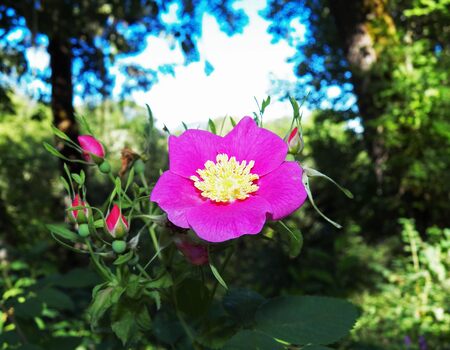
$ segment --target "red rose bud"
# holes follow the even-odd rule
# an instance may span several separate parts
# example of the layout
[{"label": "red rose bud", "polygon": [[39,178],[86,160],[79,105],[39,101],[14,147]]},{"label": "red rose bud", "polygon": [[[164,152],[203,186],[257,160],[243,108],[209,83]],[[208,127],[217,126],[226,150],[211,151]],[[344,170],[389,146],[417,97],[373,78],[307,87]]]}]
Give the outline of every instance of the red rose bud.
[{"label": "red rose bud", "polygon": [[291,132],[288,137],[287,142],[290,154],[295,154],[293,155],[300,153],[303,147],[303,141],[299,131],[297,127],[295,127]]},{"label": "red rose bud", "polygon": [[120,210],[117,204],[116,203],[108,214],[106,218],[106,226],[108,231],[113,237],[118,239],[123,237],[127,234],[129,229],[129,225],[126,219]]},{"label": "red rose bud", "polygon": [[[89,212],[88,208],[85,208],[81,210],[73,210],[69,212],[69,216],[72,220],[73,221],[78,223],[79,224],[86,223]],[[76,195],[72,202],[72,207],[78,207],[83,206],[84,208],[87,204],[86,202],[82,201],[78,193]]]},{"label": "red rose bud", "polygon": [[78,141],[83,151],[83,156],[87,162],[95,162],[97,165],[103,162],[105,155],[105,151],[101,143],[96,139],[92,136],[88,135],[82,135],[78,137]]},{"label": "red rose bud", "polygon": [[199,244],[195,244],[183,237],[179,236],[174,239],[175,244],[180,251],[191,264],[199,266],[202,265],[207,264],[209,260],[208,257],[207,247]]}]

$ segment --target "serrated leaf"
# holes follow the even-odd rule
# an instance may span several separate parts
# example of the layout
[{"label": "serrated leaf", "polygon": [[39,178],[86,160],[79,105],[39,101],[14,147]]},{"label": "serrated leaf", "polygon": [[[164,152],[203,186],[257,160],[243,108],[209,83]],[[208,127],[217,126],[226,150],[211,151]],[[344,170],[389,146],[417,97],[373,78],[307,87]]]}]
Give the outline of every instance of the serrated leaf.
[{"label": "serrated leaf", "polygon": [[221,285],[226,289],[228,289],[228,287],[224,280],[223,279],[215,266],[211,263],[209,265],[212,272],[214,276]]},{"label": "serrated leaf", "polygon": [[143,331],[147,331],[151,329],[152,327],[152,321],[150,315],[146,306],[142,305],[139,309],[139,311],[137,314],[136,318],[136,322],[139,328]]},{"label": "serrated leaf", "polygon": [[286,348],[272,338],[263,333],[257,331],[251,330],[242,330],[236,334],[227,342],[223,348],[223,350],[282,350]]},{"label": "serrated leaf", "polygon": [[47,224],[46,226],[48,230],[62,238],[66,239],[73,242],[78,241],[80,239],[78,235],[65,227],[61,225],[55,224]]},{"label": "serrated leaf", "polygon": [[357,319],[358,313],[356,307],[344,300],[326,297],[298,296],[287,296],[276,298],[268,301],[260,306],[256,313],[256,328],[270,336],[294,344],[310,344],[325,345],[333,343],[337,341],[349,333]]},{"label": "serrated leaf", "polygon": [[93,328],[97,327],[98,323],[105,313],[107,311],[117,302],[125,289],[121,288],[108,287],[97,291],[93,301],[89,307],[88,314],[90,318],[91,326]]},{"label": "serrated leaf", "polygon": [[127,309],[121,311],[118,319],[111,324],[111,328],[116,335],[122,342],[123,345],[125,345],[134,333],[134,328],[136,327],[135,318],[135,314],[131,311]]}]

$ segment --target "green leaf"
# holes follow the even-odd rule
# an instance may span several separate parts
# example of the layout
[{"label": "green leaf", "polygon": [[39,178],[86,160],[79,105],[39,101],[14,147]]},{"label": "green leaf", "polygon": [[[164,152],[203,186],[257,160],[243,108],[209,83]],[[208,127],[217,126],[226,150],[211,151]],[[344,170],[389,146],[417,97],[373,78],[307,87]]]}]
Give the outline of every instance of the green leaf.
[{"label": "green leaf", "polygon": [[173,285],[173,281],[171,275],[168,273],[164,273],[161,277],[155,280],[149,281],[145,284],[145,287],[149,289],[160,288],[168,288],[172,286]]},{"label": "green leaf", "polygon": [[184,281],[177,285],[176,293],[177,305],[179,310],[192,317],[198,317],[203,315],[206,311],[208,307],[209,292],[205,285],[200,280],[196,280],[191,278],[184,279]]},{"label": "green leaf", "polygon": [[288,246],[289,258],[293,258],[297,257],[300,253],[303,246],[303,235],[299,229],[292,229],[285,224],[281,221],[276,223],[276,228],[288,238]]},{"label": "green leaf", "polygon": [[229,119],[230,117],[230,121],[233,127],[235,127],[237,123],[236,122],[230,115]]},{"label": "green leaf", "polygon": [[55,156],[64,160],[69,160],[64,156],[55,148],[51,145],[46,142],[44,142],[43,145],[46,150],[51,154],[54,156]]},{"label": "green leaf", "polygon": [[153,130],[154,126],[154,119],[152,111],[149,105],[147,103],[146,106],[148,114],[149,126],[150,133]]},{"label": "green leaf", "polygon": [[88,312],[89,318],[90,316],[91,327],[94,328],[97,326],[99,321],[103,316],[107,310],[119,300],[124,290],[123,288],[113,287],[108,287],[97,291],[93,301],[89,307]]},{"label": "green leaf", "polygon": [[286,349],[281,344],[277,342],[272,338],[260,332],[252,330],[242,330],[233,336],[224,346],[223,350],[281,350]]},{"label": "green leaf", "polygon": [[71,141],[69,137],[63,132],[57,128],[53,125],[51,125],[52,132],[58,137],[62,139],[67,141]]},{"label": "green leaf", "polygon": [[358,314],[356,307],[344,300],[334,298],[305,296],[287,296],[273,299],[261,305],[256,314],[256,328],[273,337],[294,344],[316,344],[325,345],[333,343],[337,341],[348,334],[356,321]]},{"label": "green leaf", "polygon": [[111,328],[116,335],[122,342],[123,345],[125,345],[131,337],[135,331],[136,324],[135,321],[135,313],[128,309],[123,309],[125,310],[120,310],[120,314],[118,315],[118,319],[111,324]]},{"label": "green leaf", "polygon": [[262,101],[261,112],[261,114],[263,114],[267,106],[269,106],[271,99],[269,95],[265,100]]},{"label": "green leaf", "polygon": [[291,96],[289,96],[289,100],[293,109],[293,117],[294,119],[298,119],[300,116],[299,107],[298,103],[295,98],[294,98]]},{"label": "green leaf", "polygon": [[126,192],[129,187],[134,179],[135,171],[134,167],[133,166],[129,172],[127,180],[126,186],[124,191]]},{"label": "green leaf", "polygon": [[338,184],[338,183],[331,178],[324,174],[314,169],[306,167],[303,167],[304,170],[308,177],[322,177],[326,179],[332,183],[342,191],[348,198],[353,199],[354,197],[352,193],[347,189]]},{"label": "green leaf", "polygon": [[42,302],[37,298],[28,298],[30,299],[26,299],[23,303],[17,303],[14,307],[14,312],[16,316],[24,319],[28,319],[36,317],[41,315],[43,308]]},{"label": "green leaf", "polygon": [[139,328],[143,331],[147,331],[151,329],[152,327],[152,322],[149,311],[148,310],[146,306],[147,305],[141,305],[138,312],[136,316],[136,322]]},{"label": "green leaf", "polygon": [[237,330],[237,325],[231,320],[227,317],[223,316],[212,320],[208,320],[200,330],[197,339],[199,343],[208,348],[215,349],[222,349],[225,343],[234,335]]},{"label": "green leaf", "polygon": [[82,129],[86,130],[88,134],[93,135],[95,135],[94,134],[87,121],[85,117],[81,115],[77,114],[76,113],[75,117],[79,124],[81,125]]},{"label": "green leaf", "polygon": [[153,324],[152,330],[155,337],[160,341],[166,344],[170,344],[171,345],[176,343],[184,333],[183,329],[175,315],[171,312],[161,310],[161,311],[156,314]]},{"label": "green leaf", "polygon": [[71,298],[62,292],[56,289],[52,288],[45,288],[38,291],[37,294],[37,298],[48,306],[48,307],[53,308],[60,310],[74,310],[75,306]]},{"label": "green leaf", "polygon": [[98,275],[93,271],[89,269],[76,268],[60,276],[55,280],[53,284],[60,287],[69,288],[80,288],[91,287],[95,285],[100,281]]},{"label": "green leaf", "polygon": [[210,118],[208,121],[208,126],[210,130],[213,134],[217,134],[217,132],[215,124]]},{"label": "green leaf", "polygon": [[74,242],[79,241],[79,236],[75,233],[68,229],[62,225],[56,224],[47,224],[46,226],[48,230],[62,238],[69,240]]},{"label": "green leaf", "polygon": [[188,127],[185,122],[182,121],[182,124],[185,131],[189,130],[188,129]]},{"label": "green leaf", "polygon": [[309,345],[303,348],[301,349],[304,350],[333,350],[332,348],[320,345]]},{"label": "green leaf", "polygon": [[303,175],[302,180],[309,199],[311,204],[316,211],[321,216],[327,221],[337,228],[342,228],[342,226],[334,221],[330,219],[319,209],[314,201],[311,190],[310,189],[309,183],[309,179],[305,172]]},{"label": "green leaf", "polygon": [[251,290],[238,288],[240,289],[233,289],[229,290],[222,300],[222,304],[227,313],[238,323],[243,325],[245,327],[250,327],[255,323],[254,319],[257,308],[267,300],[259,294]]},{"label": "green leaf", "polygon": [[115,265],[121,265],[126,263],[130,260],[132,259],[133,255],[133,251],[129,251],[128,253],[121,255],[112,263]]},{"label": "green leaf", "polygon": [[83,178],[80,175],[73,173],[71,174],[73,179],[79,186],[83,186],[84,182]]},{"label": "green leaf", "polygon": [[228,287],[224,280],[223,279],[215,266],[211,263],[209,265],[214,276],[221,285],[226,289],[228,289]]},{"label": "green leaf", "polygon": [[66,179],[62,176],[60,176],[60,180],[64,188],[69,195],[70,196],[71,196],[71,192],[69,184]]}]

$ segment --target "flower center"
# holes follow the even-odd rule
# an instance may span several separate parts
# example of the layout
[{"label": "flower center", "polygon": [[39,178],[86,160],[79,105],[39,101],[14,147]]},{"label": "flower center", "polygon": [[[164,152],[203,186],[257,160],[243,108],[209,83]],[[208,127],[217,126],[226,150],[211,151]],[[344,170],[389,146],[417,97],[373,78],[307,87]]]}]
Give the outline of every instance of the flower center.
[{"label": "flower center", "polygon": [[253,159],[247,163],[246,161],[238,162],[234,156],[230,158],[225,154],[217,154],[215,163],[209,160],[204,164],[204,169],[198,169],[197,174],[201,177],[191,176],[190,179],[194,181],[194,186],[201,191],[202,196],[217,202],[230,202],[237,199],[242,200],[248,198],[250,193],[256,192],[259,188],[253,181],[259,179],[259,176],[250,172],[254,165]]}]

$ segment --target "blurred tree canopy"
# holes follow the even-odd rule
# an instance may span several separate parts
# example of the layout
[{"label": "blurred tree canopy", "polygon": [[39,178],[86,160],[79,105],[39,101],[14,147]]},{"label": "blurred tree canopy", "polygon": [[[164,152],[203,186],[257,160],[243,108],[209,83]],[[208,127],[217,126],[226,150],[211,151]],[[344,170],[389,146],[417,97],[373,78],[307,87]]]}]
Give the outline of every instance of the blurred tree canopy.
[{"label": "blurred tree canopy", "polygon": [[[81,0],[61,1],[57,0],[43,1],[28,0],[22,1],[13,1],[5,0],[0,6],[0,73],[14,76],[19,79],[29,72],[26,57],[26,50],[40,41],[44,43],[50,56],[51,76],[40,76],[45,80],[49,80],[52,88],[51,101],[54,123],[59,129],[65,132],[74,140],[78,134],[78,129],[75,121],[73,103],[74,85],[80,88],[82,97],[95,96],[103,98],[111,95],[115,81],[110,69],[119,55],[128,55],[140,52],[145,48],[146,42],[145,38],[149,35],[164,35],[175,44],[179,44],[186,58],[186,63],[200,59],[196,41],[201,35],[202,16],[207,12],[217,19],[221,29],[229,35],[241,31],[248,21],[244,12],[233,8],[234,0],[224,1],[144,1],[140,0],[122,1],[89,1]],[[156,81],[158,72],[133,64],[126,64],[121,67],[121,71],[128,77],[122,88],[122,97],[128,94],[134,89],[148,89]],[[172,20],[164,16],[172,5],[176,6],[176,19]],[[62,152],[68,156],[78,156],[70,149],[63,148]],[[0,101],[9,103],[3,91],[0,95]],[[21,31],[26,33],[21,35],[14,35]],[[161,67],[161,71],[167,71],[167,67]]]},{"label": "blurred tree canopy", "polygon": [[[271,23],[269,30],[275,41],[286,40],[298,50],[290,60],[296,64],[295,72],[299,79],[298,86],[284,89],[284,93],[294,93],[299,99],[305,95],[305,85],[310,91],[307,101],[311,107],[320,107],[330,87],[339,86],[340,92],[331,102],[331,109],[320,118],[337,122],[353,120],[360,124],[363,148],[368,156],[367,166],[371,169],[367,177],[354,178],[356,182],[362,182],[365,192],[363,200],[358,203],[369,234],[391,234],[395,220],[398,216],[414,217],[421,231],[433,223],[443,227],[448,224],[449,194],[446,189],[450,179],[448,150],[450,146],[450,125],[448,121],[450,102],[449,66],[450,62],[450,8],[447,0],[420,1],[346,0],[271,0],[263,14]],[[307,29],[303,39],[292,28],[293,21],[300,21]],[[353,168],[349,163],[339,164],[340,177],[355,177],[348,172]],[[360,149],[349,146],[344,153],[353,153],[351,159],[356,160]],[[329,163],[324,170],[336,172]],[[356,96],[356,107],[350,102]]]}]

